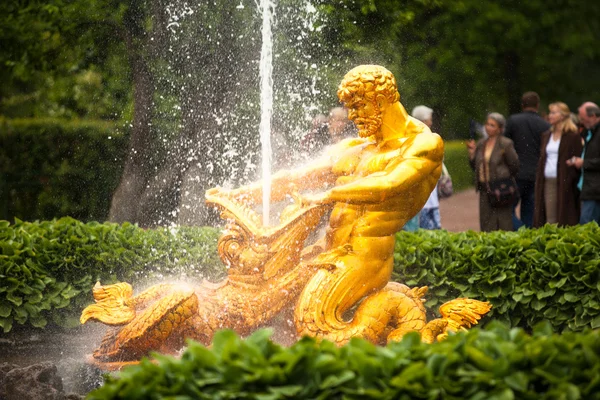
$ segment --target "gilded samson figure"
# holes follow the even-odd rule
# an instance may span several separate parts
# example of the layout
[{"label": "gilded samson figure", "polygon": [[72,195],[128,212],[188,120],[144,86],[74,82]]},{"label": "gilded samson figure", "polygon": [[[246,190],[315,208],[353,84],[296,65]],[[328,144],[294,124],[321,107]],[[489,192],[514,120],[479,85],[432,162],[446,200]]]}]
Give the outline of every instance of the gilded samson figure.
[{"label": "gilded samson figure", "polygon": [[[361,337],[378,344],[400,339],[406,332],[418,331],[424,341],[430,342],[444,337],[448,331],[472,327],[490,308],[489,303],[466,299],[451,300],[440,307],[441,318],[427,322],[422,299],[428,288],[409,288],[401,283],[390,282],[396,233],[420,210],[434,188],[441,173],[444,149],[442,140],[423,123],[409,116],[401,103],[394,76],[382,66],[362,65],[347,73],[338,90],[338,97],[348,110],[348,117],[358,126],[360,138],[345,139],[329,148],[325,155],[308,167],[279,172],[272,177],[271,202],[297,200],[282,211],[278,226],[262,226],[256,210],[262,201],[262,186],[260,182],[232,190],[217,188],[206,191],[207,202],[220,208],[228,224],[218,244],[219,255],[228,268],[228,278],[216,284],[205,282],[194,287],[163,284],[152,287],[135,297],[128,283],[94,287],[95,302],[83,311],[81,321],[95,320],[117,327],[105,337],[93,356],[96,363],[103,365],[135,360],[153,350],[177,351],[187,337],[209,344],[216,329],[231,328],[242,334],[264,325],[280,312],[292,307],[297,334],[323,338],[342,344],[354,337]],[[307,238],[326,211],[331,211],[325,237],[306,247]]]}]

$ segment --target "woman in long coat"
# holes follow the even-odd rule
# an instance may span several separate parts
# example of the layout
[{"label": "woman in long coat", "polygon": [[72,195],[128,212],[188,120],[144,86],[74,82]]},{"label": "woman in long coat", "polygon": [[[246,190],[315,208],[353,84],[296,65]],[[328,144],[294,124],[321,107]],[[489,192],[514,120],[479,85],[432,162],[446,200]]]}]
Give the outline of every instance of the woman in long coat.
[{"label": "woman in long coat", "polygon": [[477,189],[480,195],[480,227],[483,232],[498,230],[513,231],[512,212],[512,204],[502,207],[492,207],[487,191],[487,184],[493,181],[510,178],[514,179],[519,169],[519,160],[512,140],[501,135],[505,126],[505,119],[500,113],[490,113],[487,117],[485,128],[489,138],[481,139],[476,145],[473,140],[467,144],[469,152],[470,165],[474,169],[477,180]]},{"label": "woman in long coat", "polygon": [[539,227],[547,223],[557,224],[561,226],[577,225],[579,221],[580,211],[579,191],[576,186],[579,179],[580,170],[571,165],[567,165],[567,161],[573,157],[580,157],[582,152],[582,141],[576,126],[570,118],[570,111],[567,105],[561,102],[549,104],[549,121],[552,126],[550,130],[542,134],[540,149],[540,158],[538,163],[536,175],[535,194],[534,227]]}]

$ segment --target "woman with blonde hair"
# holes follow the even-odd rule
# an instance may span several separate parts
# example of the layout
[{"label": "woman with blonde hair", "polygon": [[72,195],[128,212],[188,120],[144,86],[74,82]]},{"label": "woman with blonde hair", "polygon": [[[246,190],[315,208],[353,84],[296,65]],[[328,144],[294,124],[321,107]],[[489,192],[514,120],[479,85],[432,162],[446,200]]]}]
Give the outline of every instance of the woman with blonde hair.
[{"label": "woman with blonde hair", "polygon": [[580,210],[579,191],[576,186],[579,179],[579,170],[566,162],[573,157],[580,157],[582,152],[582,140],[572,119],[569,108],[564,102],[556,102],[549,105],[548,119],[551,124],[551,129],[541,135],[540,156],[536,174],[535,194],[534,227],[540,227],[546,223],[557,224],[561,226],[578,225]]}]

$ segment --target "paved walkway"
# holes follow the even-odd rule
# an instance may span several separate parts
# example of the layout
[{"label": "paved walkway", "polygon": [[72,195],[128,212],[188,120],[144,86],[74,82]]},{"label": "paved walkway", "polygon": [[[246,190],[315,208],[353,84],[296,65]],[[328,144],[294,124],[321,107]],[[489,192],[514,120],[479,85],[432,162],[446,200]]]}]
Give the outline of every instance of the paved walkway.
[{"label": "paved walkway", "polygon": [[453,232],[457,232],[469,230],[479,231],[479,194],[473,189],[468,189],[454,194],[449,198],[440,200],[440,211],[442,228]]}]

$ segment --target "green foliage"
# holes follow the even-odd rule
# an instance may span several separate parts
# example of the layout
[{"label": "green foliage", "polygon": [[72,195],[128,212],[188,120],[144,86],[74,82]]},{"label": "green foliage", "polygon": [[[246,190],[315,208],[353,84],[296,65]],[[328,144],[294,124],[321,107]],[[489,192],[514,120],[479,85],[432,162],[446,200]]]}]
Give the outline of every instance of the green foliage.
[{"label": "green foliage", "polygon": [[536,230],[521,229],[517,232],[504,232],[478,233],[474,232],[452,233],[437,231],[400,232],[397,236],[393,279],[411,286],[429,286],[427,307],[436,307],[447,301],[457,297],[467,297],[490,301],[494,306],[488,318],[504,321],[512,326],[531,327],[541,321],[549,321],[555,331],[571,330],[579,331],[587,327],[600,328],[600,230],[596,223],[586,225],[564,228],[548,225]]},{"label": "green foliage", "polygon": [[532,337],[518,329],[509,329],[500,324],[492,324],[485,330],[475,329],[452,336],[442,342],[429,345],[420,342],[417,334],[407,334],[401,342],[379,347],[360,339],[355,339],[341,348],[327,341],[318,342],[307,336],[287,349],[273,343],[268,339],[270,332],[262,329],[243,341],[230,330],[216,333],[211,350],[192,341],[180,359],[156,354],[157,364],[146,359],[138,366],[125,368],[118,377],[109,377],[103,386],[89,394],[88,399],[248,399],[265,400],[288,399],[571,399],[600,399],[600,336],[599,332],[569,333],[554,336],[546,326],[540,326]]},{"label": "green foliage", "polygon": [[90,290],[97,281],[107,284],[119,281],[133,281],[142,284],[146,281],[161,280],[167,277],[183,279],[200,279],[204,276],[215,277],[222,273],[223,268],[215,250],[219,230],[211,228],[168,228],[145,230],[127,223],[122,225],[92,222],[85,224],[69,218],[63,218],[59,220],[30,223],[17,220],[13,226],[6,221],[0,221],[0,325],[6,333],[10,330],[14,322],[21,324],[27,322],[36,327],[44,327],[50,319],[60,326],[72,326],[78,324],[79,315],[83,307],[93,302]]},{"label": "green foliage", "polygon": [[31,0],[26,2],[14,1],[0,2],[0,78],[0,114],[17,118],[27,117],[96,118],[114,119],[119,116],[130,100],[131,85],[124,60],[127,55],[124,48],[123,40],[115,40],[114,21],[109,16],[121,14],[117,3],[108,0],[81,2],[65,2],[61,0]]},{"label": "green foliage", "polygon": [[454,191],[459,191],[464,190],[473,186],[473,173],[469,165],[468,153],[464,141],[445,141],[445,147],[444,164],[445,164],[451,176],[453,184]]},{"label": "green foliage", "polygon": [[573,109],[587,99],[594,97],[600,88],[598,82],[589,85],[589,76],[596,74],[600,53],[599,47],[593,44],[600,35],[600,8],[586,1],[533,0],[527,1],[503,0],[492,2],[473,0],[410,0],[399,3],[393,0],[344,0],[336,3],[326,2],[323,8],[331,17],[339,32],[334,38],[346,47],[356,62],[382,63],[395,73],[404,104],[408,110],[418,104],[427,104],[436,110],[445,138],[467,138],[469,118],[483,120],[487,112],[496,111],[507,114],[519,111],[521,93],[530,90],[538,91],[544,105],[557,100],[565,101]]},{"label": "green foliage", "polygon": [[[521,230],[517,232],[459,233],[436,231],[401,232],[397,235],[393,280],[413,286],[429,286],[426,306],[433,311],[443,303],[460,296],[490,301],[494,307],[483,322],[496,320],[530,329],[539,321],[549,321],[554,331],[580,331],[588,327],[600,328],[600,228],[594,224],[569,228],[560,228],[550,225],[537,230]],[[83,307],[91,303],[91,288],[98,279],[103,283],[130,281],[138,291],[151,281],[184,279],[219,278],[226,272],[215,250],[219,231],[212,228],[186,227],[145,230],[133,225],[100,224],[96,222],[84,224],[69,218],[32,223],[18,221],[12,226],[7,221],[0,222],[0,325],[8,332],[14,322],[43,327],[49,319],[62,326],[74,324]]]},{"label": "green foliage", "polygon": [[127,147],[127,130],[120,128],[109,122],[97,121],[65,121],[53,119],[37,119],[9,120],[0,118],[0,169],[3,173],[0,177],[0,218],[7,219],[18,218],[22,220],[51,219],[60,216],[69,216],[82,220],[103,220],[107,217],[112,193],[118,183],[123,166],[124,158]]}]

